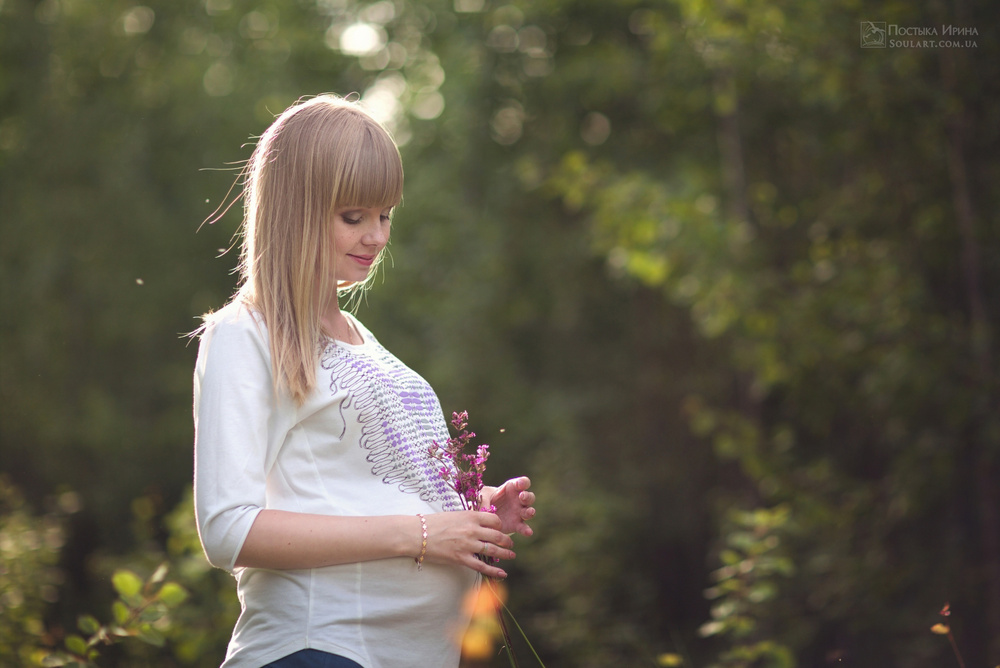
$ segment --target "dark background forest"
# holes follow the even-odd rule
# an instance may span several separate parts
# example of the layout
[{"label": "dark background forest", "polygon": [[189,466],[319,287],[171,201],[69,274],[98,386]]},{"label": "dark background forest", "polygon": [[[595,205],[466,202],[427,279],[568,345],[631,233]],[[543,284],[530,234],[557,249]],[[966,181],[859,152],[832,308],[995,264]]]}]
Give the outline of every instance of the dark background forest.
[{"label": "dark background forest", "polygon": [[30,665],[72,631],[80,613],[107,619],[113,569],[126,566],[145,577],[163,560],[191,596],[172,613],[163,648],[125,643],[101,654],[104,666],[215,666],[222,658],[237,605],[229,576],[203,562],[191,519],[191,377],[197,346],[183,336],[231,295],[240,205],[208,225],[269,120],[303,94],[355,93],[391,127],[401,146],[407,178],[404,203],[395,216],[390,261],[356,312],[386,345],[436,387],[446,411],[469,410],[473,429],[492,447],[488,483],[527,473],[539,498],[534,538],[521,542],[511,573],[509,606],[549,668],[664,665],[940,668],[959,665],[949,638],[930,629],[943,621],[969,668],[1000,665],[1000,348],[1000,3],[755,0],[205,0],[0,0],[0,664]]}]

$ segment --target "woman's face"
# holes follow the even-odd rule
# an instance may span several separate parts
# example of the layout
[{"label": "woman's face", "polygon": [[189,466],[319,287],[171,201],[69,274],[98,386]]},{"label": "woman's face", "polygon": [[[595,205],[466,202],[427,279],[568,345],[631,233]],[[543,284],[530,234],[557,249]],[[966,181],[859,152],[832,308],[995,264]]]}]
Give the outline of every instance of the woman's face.
[{"label": "woman's face", "polygon": [[364,208],[358,207],[344,207],[336,211],[334,217],[334,236],[336,277],[336,281],[352,283],[364,281],[378,255],[389,241],[391,223],[390,216],[393,207]]}]

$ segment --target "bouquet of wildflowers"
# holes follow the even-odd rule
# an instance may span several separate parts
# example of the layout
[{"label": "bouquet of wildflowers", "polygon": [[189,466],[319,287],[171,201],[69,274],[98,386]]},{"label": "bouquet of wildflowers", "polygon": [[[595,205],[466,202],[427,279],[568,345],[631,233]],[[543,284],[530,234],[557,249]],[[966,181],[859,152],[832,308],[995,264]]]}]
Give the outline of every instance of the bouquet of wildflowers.
[{"label": "bouquet of wildflowers", "polygon": [[[449,438],[443,447],[435,442],[429,447],[428,454],[442,463],[438,473],[460,496],[464,509],[488,512],[496,512],[495,506],[484,507],[482,501],[483,477],[489,455],[489,445],[483,444],[476,447],[474,452],[466,452],[476,434],[467,430],[468,422],[467,410],[460,413],[454,413],[450,424],[459,435]],[[525,634],[504,603],[502,592],[498,591],[496,583],[487,578],[492,594],[491,599],[497,603],[497,618],[507,654],[512,666],[518,667],[517,660],[513,653],[510,634],[503,614],[505,610],[540,665],[544,666]],[[497,563],[500,559],[477,555],[481,559],[490,563]]]},{"label": "bouquet of wildflowers", "polygon": [[440,477],[447,481],[459,495],[466,510],[479,510],[487,512],[495,512],[495,508],[491,506],[487,508],[482,507],[483,476],[489,456],[489,445],[485,444],[479,445],[473,453],[464,452],[476,434],[467,430],[468,422],[467,410],[460,413],[453,413],[451,425],[459,435],[448,439],[444,447],[435,442],[429,449],[429,455],[442,463],[440,470]]}]

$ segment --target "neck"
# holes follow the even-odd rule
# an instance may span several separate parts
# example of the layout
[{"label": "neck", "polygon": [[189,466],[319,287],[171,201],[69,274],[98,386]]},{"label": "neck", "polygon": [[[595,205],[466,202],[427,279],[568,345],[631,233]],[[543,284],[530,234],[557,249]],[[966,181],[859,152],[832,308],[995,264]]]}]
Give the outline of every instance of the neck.
[{"label": "neck", "polygon": [[333,309],[329,309],[321,319],[321,325],[324,333],[332,338],[346,343],[355,344],[363,343],[363,339],[358,331],[352,324],[347,316],[338,307]]}]

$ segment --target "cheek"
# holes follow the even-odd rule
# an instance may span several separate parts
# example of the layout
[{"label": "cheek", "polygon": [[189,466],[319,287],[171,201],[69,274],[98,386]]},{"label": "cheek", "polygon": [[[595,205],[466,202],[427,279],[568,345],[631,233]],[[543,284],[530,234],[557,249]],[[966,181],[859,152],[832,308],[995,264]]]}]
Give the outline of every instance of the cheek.
[{"label": "cheek", "polygon": [[354,243],[352,234],[350,229],[346,229],[342,228],[335,229],[333,236],[333,241],[334,251],[338,253],[345,252],[351,248]]}]

